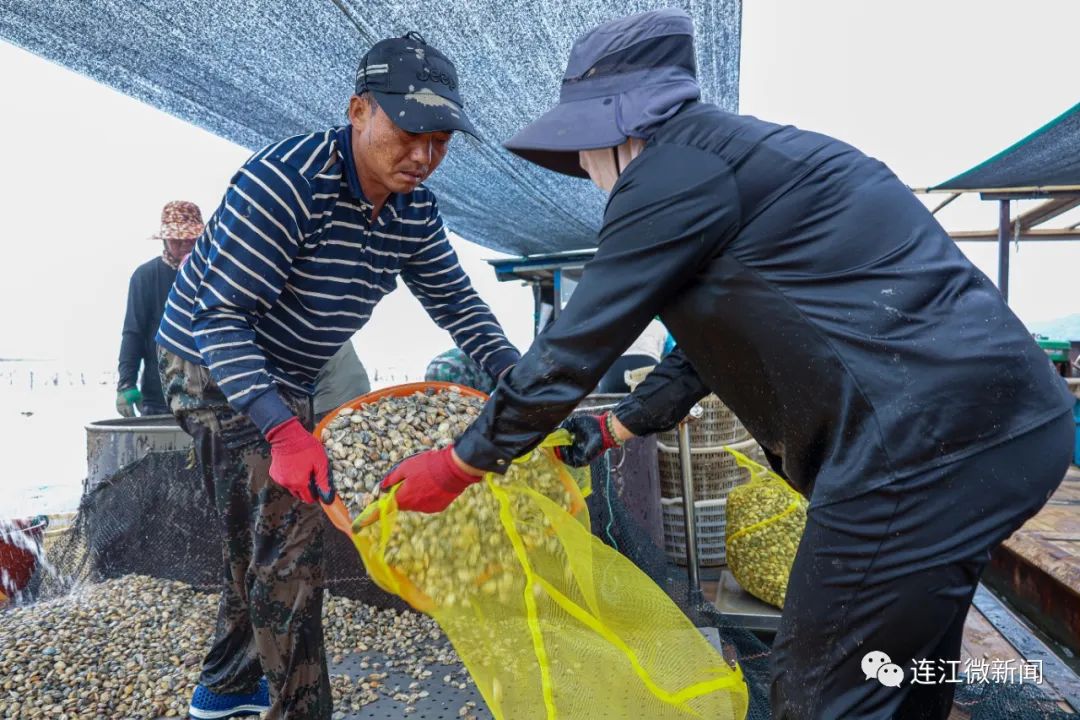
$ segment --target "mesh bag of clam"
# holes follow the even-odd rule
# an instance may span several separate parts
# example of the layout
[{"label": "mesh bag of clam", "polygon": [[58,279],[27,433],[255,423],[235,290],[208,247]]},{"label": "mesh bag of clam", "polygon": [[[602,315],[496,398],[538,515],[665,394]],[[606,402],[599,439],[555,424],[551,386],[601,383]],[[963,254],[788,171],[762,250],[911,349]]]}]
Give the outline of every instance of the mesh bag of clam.
[{"label": "mesh bag of clam", "polygon": [[609,716],[665,719],[704,717],[726,720],[745,717],[748,693],[739,668],[728,664],[659,586],[629,560],[592,535],[584,496],[588,491],[588,475],[574,475],[556,459],[552,447],[569,442],[566,432],[557,432],[500,476],[492,474],[468,489],[445,512],[430,515],[396,510],[395,489],[379,497],[373,495],[378,481],[394,462],[412,453],[452,442],[481,410],[484,396],[445,386],[418,392],[390,389],[382,397],[364,396],[332,416],[317,430],[333,460],[339,491],[358,515],[352,538],[373,581],[437,620],[459,654],[495,717],[517,720],[588,717],[601,706]]},{"label": "mesh bag of clam", "polygon": [[750,481],[731,490],[726,502],[726,519],[727,533],[725,541],[726,559],[733,576],[747,592],[779,608],[783,608],[789,576],[807,521],[808,501],[777,474],[735,450],[726,448],[735,458],[739,465],[750,472]]}]

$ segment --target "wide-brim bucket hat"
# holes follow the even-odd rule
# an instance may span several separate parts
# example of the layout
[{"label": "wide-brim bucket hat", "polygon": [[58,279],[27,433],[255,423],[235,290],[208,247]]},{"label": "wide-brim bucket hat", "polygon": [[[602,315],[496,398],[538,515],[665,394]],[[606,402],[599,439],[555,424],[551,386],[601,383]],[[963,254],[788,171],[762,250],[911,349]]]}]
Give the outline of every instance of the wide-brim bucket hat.
[{"label": "wide-brim bucket hat", "polygon": [[574,42],[561,85],[559,103],[503,144],[508,150],[530,161],[557,172],[578,177],[589,177],[579,164],[579,151],[618,146],[631,137],[647,138],[656,125],[670,118],[685,102],[700,97],[693,43],[693,24],[688,14],[678,9],[663,9],[622,18],[598,26]]},{"label": "wide-brim bucket hat", "polygon": [[161,225],[159,230],[151,237],[156,240],[188,240],[198,238],[202,233],[204,225],[199,207],[194,202],[184,201],[171,201],[164,206],[161,215]]}]

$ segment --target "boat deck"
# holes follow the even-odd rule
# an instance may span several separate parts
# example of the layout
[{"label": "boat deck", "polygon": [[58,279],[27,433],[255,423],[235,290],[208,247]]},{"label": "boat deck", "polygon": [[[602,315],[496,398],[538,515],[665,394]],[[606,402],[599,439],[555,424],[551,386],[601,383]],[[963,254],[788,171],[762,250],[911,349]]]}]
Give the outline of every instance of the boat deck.
[{"label": "boat deck", "polygon": [[[1025,623],[984,587],[980,587],[965,623],[965,631],[962,643],[961,669],[969,667],[969,661],[984,661],[988,667],[1000,662],[1018,670],[1026,665],[1041,664],[1043,680],[1042,688],[1064,713],[1080,713],[1080,679],[1043,641],[1036,637]],[[730,616],[735,616],[749,628],[767,636],[777,628],[780,611],[744,593],[726,569],[718,579],[702,582],[704,597]],[[971,710],[956,705],[949,720],[965,720],[971,716]]]},{"label": "boat deck", "polygon": [[[1022,614],[1024,619],[984,587],[980,587],[966,621],[962,649],[961,668],[967,667],[967,660],[1008,663],[1017,668],[1037,662],[1042,664],[1043,688],[1063,711],[1080,715],[1080,677],[1037,635],[1029,625],[1080,658],[1080,468],[1073,466],[1047,505],[996,552],[983,580]],[[726,614],[737,616],[748,628],[767,634],[776,629],[780,611],[746,594],[725,569],[717,578],[702,581],[704,596]],[[957,705],[950,718],[964,720],[971,713]]]},{"label": "boat deck", "polygon": [[1080,470],[1074,466],[1042,511],[1004,543],[992,559],[992,563],[986,575],[986,581],[1004,596],[1048,635],[1080,657]]}]

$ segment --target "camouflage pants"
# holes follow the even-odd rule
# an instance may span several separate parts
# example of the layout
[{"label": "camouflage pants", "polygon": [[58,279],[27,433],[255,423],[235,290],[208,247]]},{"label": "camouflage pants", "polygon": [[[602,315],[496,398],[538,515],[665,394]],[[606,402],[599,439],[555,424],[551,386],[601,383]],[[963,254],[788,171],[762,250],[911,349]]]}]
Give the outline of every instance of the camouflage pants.
[{"label": "camouflage pants", "polygon": [[[329,720],[332,707],[322,628],[324,522],[318,506],[300,502],[269,478],[270,448],[253,424],[244,416],[232,410],[206,369],[159,347],[159,366],[166,400],[181,426],[192,438],[209,500],[215,505],[222,523],[224,566],[223,583],[214,642],[204,662],[199,682],[217,694],[253,692],[263,674],[268,678],[272,705],[265,720]],[[304,424],[311,425],[311,400],[280,393]]]}]

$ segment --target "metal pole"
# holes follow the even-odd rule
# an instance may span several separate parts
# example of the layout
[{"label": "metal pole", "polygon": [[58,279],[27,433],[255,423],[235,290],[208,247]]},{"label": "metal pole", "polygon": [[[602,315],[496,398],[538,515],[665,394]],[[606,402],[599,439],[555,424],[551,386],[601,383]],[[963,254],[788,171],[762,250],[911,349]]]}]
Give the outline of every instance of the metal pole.
[{"label": "metal pole", "polygon": [[534,304],[534,338],[540,333],[540,325],[542,305],[542,289],[540,283],[537,282],[532,285]]},{"label": "metal pole", "polygon": [[698,554],[696,532],[696,518],[694,498],[694,486],[688,421],[684,420],[678,426],[678,432],[679,452],[681,471],[686,544],[686,555],[690,597],[691,601],[701,601],[703,598],[700,586],[698,562]]},{"label": "metal pole", "polygon": [[552,320],[555,320],[560,316],[561,310],[562,270],[557,268],[553,273],[553,301]]},{"label": "metal pole", "polygon": [[1009,268],[1009,241],[1011,232],[1010,201],[1004,199],[999,201],[998,258],[998,284],[999,290],[1006,302],[1008,302]]}]

